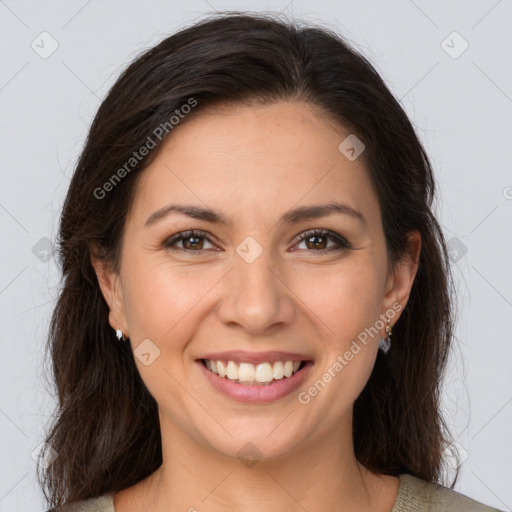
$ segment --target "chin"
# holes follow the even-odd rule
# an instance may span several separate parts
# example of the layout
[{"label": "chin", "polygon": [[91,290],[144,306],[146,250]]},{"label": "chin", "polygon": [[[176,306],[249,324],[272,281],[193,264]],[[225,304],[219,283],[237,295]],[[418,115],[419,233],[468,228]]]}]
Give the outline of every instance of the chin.
[{"label": "chin", "polygon": [[[289,429],[283,429],[283,432],[276,432],[280,427],[275,428],[280,422],[274,422],[272,428],[267,429],[255,426],[243,428],[239,433],[228,429],[233,436],[232,438],[224,432],[222,438],[211,439],[211,437],[207,435],[205,439],[212,449],[228,458],[237,459],[249,467],[257,461],[270,460],[281,458],[295,449],[301,444],[301,440],[291,439]],[[286,438],[281,437],[286,434]]]}]

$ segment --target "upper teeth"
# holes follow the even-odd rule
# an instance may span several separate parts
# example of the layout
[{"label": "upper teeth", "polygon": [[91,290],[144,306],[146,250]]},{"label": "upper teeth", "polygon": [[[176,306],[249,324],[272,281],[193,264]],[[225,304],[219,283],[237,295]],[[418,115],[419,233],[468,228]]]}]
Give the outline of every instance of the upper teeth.
[{"label": "upper teeth", "polygon": [[301,361],[277,361],[274,363],[264,362],[256,365],[243,362],[238,364],[231,360],[227,362],[223,361],[205,360],[206,368],[222,377],[226,377],[231,380],[250,383],[258,382],[261,383],[269,382],[291,376],[298,371]]}]

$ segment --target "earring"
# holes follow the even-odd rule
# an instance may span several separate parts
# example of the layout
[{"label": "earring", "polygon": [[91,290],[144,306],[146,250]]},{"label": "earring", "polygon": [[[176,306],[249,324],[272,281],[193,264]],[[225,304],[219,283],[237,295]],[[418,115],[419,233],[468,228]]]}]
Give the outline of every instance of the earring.
[{"label": "earring", "polygon": [[387,324],[385,329],[387,336],[386,338],[381,338],[379,344],[379,348],[386,354],[389,350],[391,347],[391,335],[392,333],[390,323],[391,321],[389,317],[387,319],[388,324]]},{"label": "earring", "polygon": [[117,329],[116,332],[116,336],[119,341],[126,341],[127,338],[124,335],[121,329]]}]

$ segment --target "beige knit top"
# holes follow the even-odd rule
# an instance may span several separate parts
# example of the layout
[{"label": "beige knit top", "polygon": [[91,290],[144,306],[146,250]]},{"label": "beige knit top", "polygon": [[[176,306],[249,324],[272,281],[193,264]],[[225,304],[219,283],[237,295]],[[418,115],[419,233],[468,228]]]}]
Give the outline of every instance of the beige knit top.
[{"label": "beige knit top", "polygon": [[[400,474],[399,479],[399,485],[396,499],[391,512],[504,512],[498,509],[487,506],[441,485],[430,483],[408,474]],[[115,512],[113,494],[107,493],[101,496],[84,501],[69,504],[58,509],[57,512]],[[53,509],[46,512],[55,512]]]}]

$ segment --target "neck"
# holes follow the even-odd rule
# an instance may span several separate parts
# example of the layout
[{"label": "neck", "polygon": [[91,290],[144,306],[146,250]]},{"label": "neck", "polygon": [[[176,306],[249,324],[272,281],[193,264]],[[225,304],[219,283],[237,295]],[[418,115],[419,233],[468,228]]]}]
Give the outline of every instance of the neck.
[{"label": "neck", "polygon": [[[293,450],[270,458],[256,456],[253,461],[232,457],[227,457],[179,429],[175,424],[161,415],[161,422],[163,463],[159,469],[134,487],[129,499],[122,491],[116,496],[115,507],[121,512],[138,508],[156,512],[172,510],[218,512],[227,510],[243,510],[247,512],[258,512],[263,509],[267,512],[318,510],[329,510],[359,512],[391,510],[398,485],[396,478],[375,475],[358,463],[354,455],[352,442],[351,417],[345,422],[349,427],[343,431],[329,432],[307,439]],[[250,454],[252,450],[243,442],[238,450],[245,445]]]}]

